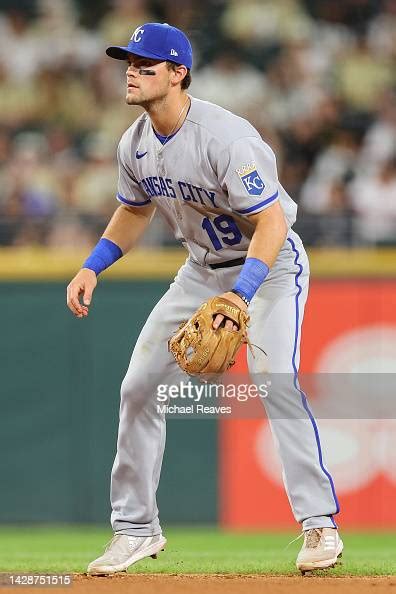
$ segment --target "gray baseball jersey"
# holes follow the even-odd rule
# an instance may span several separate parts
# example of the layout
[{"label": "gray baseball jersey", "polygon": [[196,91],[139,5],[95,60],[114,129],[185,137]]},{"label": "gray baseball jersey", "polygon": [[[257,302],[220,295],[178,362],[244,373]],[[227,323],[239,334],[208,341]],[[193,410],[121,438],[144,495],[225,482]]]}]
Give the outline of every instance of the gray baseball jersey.
[{"label": "gray baseball jersey", "polygon": [[[248,122],[217,106],[193,98],[190,110],[182,128],[164,146],[157,138],[147,115],[143,115],[123,134],[118,153],[120,171],[118,197],[120,202],[138,207],[154,202],[177,236],[187,245],[190,255],[166,293],[154,308],[143,327],[132,354],[130,364],[122,385],[117,453],[113,467],[111,485],[112,525],[115,532],[138,536],[149,536],[161,533],[156,497],[165,442],[165,415],[158,410],[156,396],[158,383],[172,385],[189,379],[178,366],[167,347],[167,342],[182,321],[188,319],[206,299],[230,290],[242,267],[240,260],[235,266],[212,269],[210,265],[237,259],[246,255],[253,228],[246,223],[250,214],[260,212],[279,199],[290,227],[296,218],[296,206],[278,182],[274,153]],[[308,291],[309,268],[308,259],[299,236],[291,228],[276,262],[250,304],[249,336],[253,344],[266,353],[265,367],[275,374],[286,375],[287,384],[264,402],[281,458],[287,492],[296,520],[303,523],[303,529],[335,526],[332,516],[339,509],[331,476],[324,465],[318,429],[304,394],[298,387],[297,376],[302,319]],[[249,373],[258,376],[263,370],[261,357],[248,355]],[[285,409],[294,411],[294,419],[285,418]]]},{"label": "gray baseball jersey", "polygon": [[154,203],[173,230],[175,237],[185,244],[193,260],[202,264],[211,264],[244,256],[247,252],[253,229],[239,221],[270,207],[276,200],[280,201],[289,225],[295,222],[297,206],[278,181],[275,155],[256,130],[248,121],[214,104],[191,98],[191,107],[182,128],[163,145],[155,134],[149,117],[144,113],[124,134],[118,147],[119,175],[118,200],[125,204],[136,206]]}]

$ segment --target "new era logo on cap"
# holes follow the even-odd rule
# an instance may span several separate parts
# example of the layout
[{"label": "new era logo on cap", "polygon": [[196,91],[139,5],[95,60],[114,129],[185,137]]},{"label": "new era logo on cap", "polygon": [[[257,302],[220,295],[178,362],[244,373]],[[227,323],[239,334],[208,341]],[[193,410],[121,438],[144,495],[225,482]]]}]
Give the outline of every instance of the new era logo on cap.
[{"label": "new era logo on cap", "polygon": [[112,46],[107,48],[106,52],[110,57],[121,60],[127,59],[129,52],[136,55],[157,60],[172,61],[185,66],[190,70],[192,66],[192,49],[191,44],[188,38],[181,30],[166,23],[147,23],[136,28],[127,46]]}]

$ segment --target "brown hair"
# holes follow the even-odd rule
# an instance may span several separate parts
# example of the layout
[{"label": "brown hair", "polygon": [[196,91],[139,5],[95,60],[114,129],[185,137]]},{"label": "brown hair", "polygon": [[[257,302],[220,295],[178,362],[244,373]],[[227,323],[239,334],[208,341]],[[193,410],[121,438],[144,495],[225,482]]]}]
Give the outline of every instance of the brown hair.
[{"label": "brown hair", "polygon": [[[187,69],[187,72],[184,78],[182,79],[181,84],[181,89],[183,90],[187,89],[190,85],[192,80],[190,69]],[[169,70],[176,70],[177,66],[179,66],[180,65],[170,61],[167,61],[167,66]]]}]

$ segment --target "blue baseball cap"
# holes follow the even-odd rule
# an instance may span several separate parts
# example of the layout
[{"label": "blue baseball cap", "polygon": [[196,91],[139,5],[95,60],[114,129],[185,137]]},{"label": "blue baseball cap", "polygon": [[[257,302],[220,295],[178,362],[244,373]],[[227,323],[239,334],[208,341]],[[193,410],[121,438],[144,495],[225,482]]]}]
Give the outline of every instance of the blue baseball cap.
[{"label": "blue baseball cap", "polygon": [[192,47],[188,38],[181,30],[166,23],[147,23],[138,27],[133,33],[127,46],[111,46],[106,49],[106,54],[115,59],[122,60],[126,60],[129,52],[142,57],[174,62],[185,66],[190,70],[192,66]]}]

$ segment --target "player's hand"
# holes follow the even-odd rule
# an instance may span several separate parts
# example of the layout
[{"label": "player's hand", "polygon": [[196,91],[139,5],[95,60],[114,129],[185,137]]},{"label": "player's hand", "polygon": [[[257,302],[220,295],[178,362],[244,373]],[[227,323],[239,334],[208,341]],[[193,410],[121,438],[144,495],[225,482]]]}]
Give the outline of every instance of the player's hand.
[{"label": "player's hand", "polygon": [[[91,302],[93,292],[97,284],[97,278],[95,272],[86,268],[82,268],[72,280],[67,287],[67,305],[74,315],[78,318],[82,318],[88,316],[88,309]],[[82,304],[80,301],[80,297],[82,297]]]},{"label": "player's hand", "polygon": [[[218,296],[227,299],[243,311],[247,311],[247,305],[239,296],[232,292],[226,292]],[[220,326],[225,318],[222,314],[218,314],[213,322],[213,328],[216,329]],[[238,327],[230,320],[226,319],[224,327],[228,330],[238,330]]]}]

